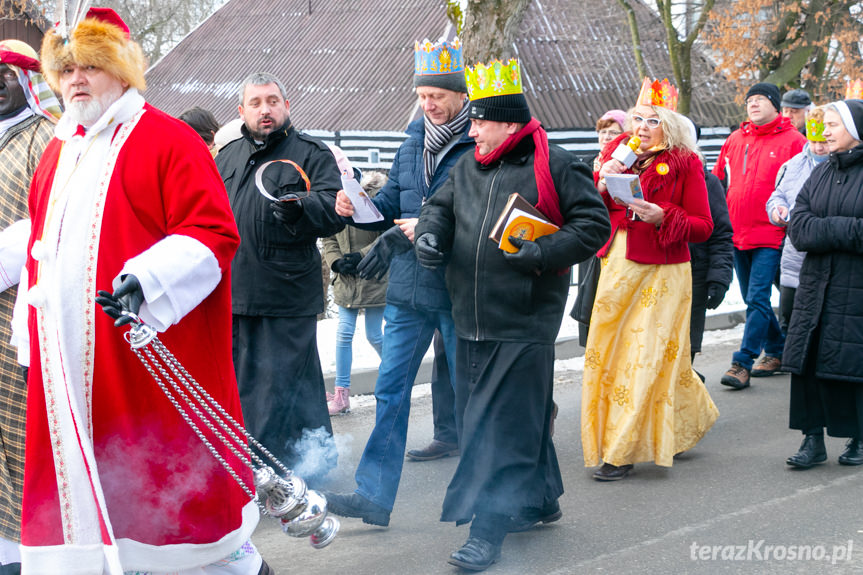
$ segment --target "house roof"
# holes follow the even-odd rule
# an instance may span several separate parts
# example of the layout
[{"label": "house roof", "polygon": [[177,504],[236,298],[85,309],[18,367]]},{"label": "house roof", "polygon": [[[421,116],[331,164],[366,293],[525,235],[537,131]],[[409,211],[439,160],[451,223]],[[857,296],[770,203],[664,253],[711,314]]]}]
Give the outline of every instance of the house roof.
[{"label": "house roof", "polygon": [[[454,35],[442,1],[338,0],[230,0],[147,71],[147,100],[175,116],[195,104],[211,110],[221,123],[237,116],[237,91],[243,78],[254,71],[270,71],[286,83],[293,122],[303,129],[401,131],[418,113],[412,86],[414,40]],[[623,11],[615,0],[595,0],[589,10],[574,9],[571,0],[532,0],[519,31],[514,50],[520,59],[527,98],[533,113],[549,129],[593,128],[597,118],[610,108],[627,108],[633,104],[641,84],[634,63],[630,33]],[[701,125],[730,125],[736,122],[740,110],[733,103],[733,92],[697,50],[693,52],[693,119]],[[640,27],[642,45],[651,75],[659,77],[672,76],[663,31],[657,17],[646,6],[634,2]]]}]

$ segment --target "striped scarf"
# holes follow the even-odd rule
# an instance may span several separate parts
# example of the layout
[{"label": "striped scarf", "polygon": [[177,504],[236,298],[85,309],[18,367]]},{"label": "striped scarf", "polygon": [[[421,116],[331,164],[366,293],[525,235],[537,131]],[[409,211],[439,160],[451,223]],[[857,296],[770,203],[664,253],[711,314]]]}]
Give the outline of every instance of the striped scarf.
[{"label": "striped scarf", "polygon": [[455,117],[445,124],[437,125],[430,121],[428,116],[424,116],[425,132],[423,155],[425,182],[430,187],[432,176],[437,166],[437,154],[457,135],[463,132],[469,120],[468,113],[468,101],[465,102],[462,109]]}]

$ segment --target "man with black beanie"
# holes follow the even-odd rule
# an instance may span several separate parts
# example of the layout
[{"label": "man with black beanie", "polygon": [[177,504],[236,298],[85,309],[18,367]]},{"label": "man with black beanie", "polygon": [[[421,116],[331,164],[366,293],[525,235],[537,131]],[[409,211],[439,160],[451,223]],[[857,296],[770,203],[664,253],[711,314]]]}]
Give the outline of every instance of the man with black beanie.
[{"label": "man with black beanie", "polygon": [[786,117],[780,116],[780,93],[778,87],[769,83],[757,83],[750,88],[746,96],[747,119],[724,143],[713,172],[726,185],[729,214],[733,228],[734,264],[741,293],[747,305],[746,320],[740,349],[734,353],[731,367],[720,380],[722,384],[737,389],[749,387],[751,378],[773,375],[780,369],[784,338],[771,304],[771,289],[779,265],[785,229],[771,224],[766,214],[765,205],[775,187],[776,176],[780,166],[802,150],[805,140]]},{"label": "man with black beanie", "polygon": [[[593,183],[590,169],[573,154],[548,143],[546,133],[531,113],[523,93],[518,62],[513,59],[505,64],[497,61],[485,66],[481,64],[467,72],[472,136],[477,143],[473,154],[462,155],[443,187],[424,205],[416,229],[415,251],[421,265],[438,269],[449,258],[446,275],[458,340],[456,356],[456,410],[462,456],[444,500],[441,520],[471,524],[469,540],[448,559],[451,564],[473,571],[483,571],[499,558],[503,540],[508,532],[528,530],[538,523],[557,521],[562,514],[558,501],[564,490],[552,437],[554,343],[566,304],[571,266],[592,256],[607,240],[611,232],[607,211]],[[506,249],[489,240],[490,233],[514,191],[560,229],[544,237],[504,237]]]}]

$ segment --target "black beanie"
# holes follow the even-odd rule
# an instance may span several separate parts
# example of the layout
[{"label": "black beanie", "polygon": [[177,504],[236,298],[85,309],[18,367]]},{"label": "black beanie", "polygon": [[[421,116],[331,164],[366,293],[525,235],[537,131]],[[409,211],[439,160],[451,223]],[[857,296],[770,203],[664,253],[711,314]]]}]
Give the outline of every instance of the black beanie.
[{"label": "black beanie", "polygon": [[465,80],[465,76],[463,71],[458,72],[435,74],[414,74],[414,87],[427,86],[440,88],[460,93],[467,93],[467,89]]},{"label": "black beanie", "polygon": [[486,97],[470,102],[469,107],[469,118],[474,119],[480,119],[499,122],[528,123],[531,119],[531,113],[524,95],[520,93]]},{"label": "black beanie", "polygon": [[753,95],[763,95],[769,100],[775,108],[777,112],[780,112],[780,93],[779,89],[776,85],[769,83],[757,83],[750,88],[746,95],[746,101]]}]

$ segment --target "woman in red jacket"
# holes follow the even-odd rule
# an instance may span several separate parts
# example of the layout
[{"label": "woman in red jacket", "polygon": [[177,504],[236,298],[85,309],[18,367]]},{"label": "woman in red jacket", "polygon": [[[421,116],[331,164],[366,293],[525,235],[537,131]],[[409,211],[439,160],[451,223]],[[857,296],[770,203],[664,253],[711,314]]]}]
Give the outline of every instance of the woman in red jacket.
[{"label": "woman in red jacket", "polygon": [[[637,462],[652,461],[661,466],[672,466],[673,456],[694,446],[712,425],[719,413],[703,384],[691,368],[689,335],[691,282],[688,243],[707,240],[712,228],[703,167],[685,120],[675,112],[676,94],[670,84],[645,81],[637,104],[627,115],[627,131],[604,148],[596,181],[608,209],[613,229],[611,237],[599,253],[602,264],[586,349],[582,397],[582,441],[586,467],[605,463],[593,476],[602,482],[623,479]],[[644,198],[626,204],[610,197],[605,179],[621,173],[638,174]],[[630,169],[611,156],[613,152],[636,136],[641,140],[634,150],[636,158]]]}]

